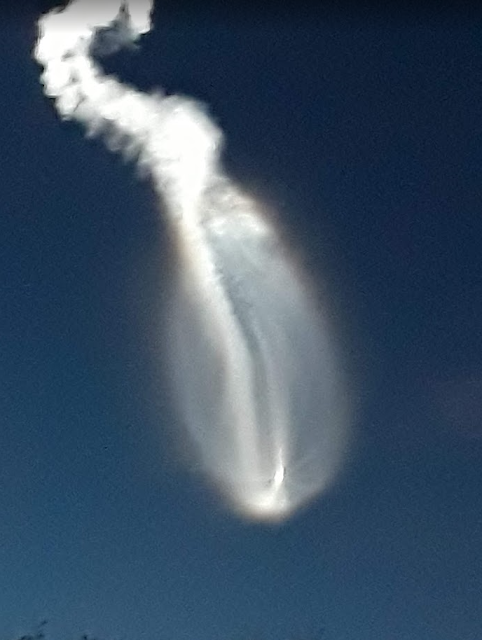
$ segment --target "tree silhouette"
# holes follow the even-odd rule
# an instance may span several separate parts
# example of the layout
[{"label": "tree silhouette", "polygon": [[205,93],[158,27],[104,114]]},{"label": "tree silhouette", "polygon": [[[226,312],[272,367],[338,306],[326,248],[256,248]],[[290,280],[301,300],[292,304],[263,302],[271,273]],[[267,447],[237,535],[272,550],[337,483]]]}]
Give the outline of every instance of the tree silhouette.
[{"label": "tree silhouette", "polygon": [[[43,619],[34,629],[32,632],[21,636],[14,640],[46,640],[46,628],[48,621]],[[96,638],[87,634],[81,635],[79,640],[96,640]]]}]

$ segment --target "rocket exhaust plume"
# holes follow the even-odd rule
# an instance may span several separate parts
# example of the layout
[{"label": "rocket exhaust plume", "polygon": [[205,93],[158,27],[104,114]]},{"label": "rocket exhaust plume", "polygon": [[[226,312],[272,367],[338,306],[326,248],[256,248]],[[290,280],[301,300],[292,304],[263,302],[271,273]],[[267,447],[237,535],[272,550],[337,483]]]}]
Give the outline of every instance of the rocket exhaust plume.
[{"label": "rocket exhaust plume", "polygon": [[187,431],[206,475],[214,482],[233,508],[249,518],[283,520],[325,489],[339,470],[346,447],[349,408],[335,347],[328,322],[301,273],[282,244],[280,233],[253,198],[247,196],[225,175],[220,159],[223,135],[200,104],[184,97],[142,93],[102,74],[91,53],[110,53],[125,45],[131,46],[150,29],[151,2],[144,0],[73,0],[63,11],[55,10],[41,17],[34,57],[43,67],[42,81],[46,95],[54,99],[60,118],[80,121],[89,135],[103,134],[110,149],[135,158],[149,173],[162,201],[181,251],[177,290],[169,310],[171,376]]}]

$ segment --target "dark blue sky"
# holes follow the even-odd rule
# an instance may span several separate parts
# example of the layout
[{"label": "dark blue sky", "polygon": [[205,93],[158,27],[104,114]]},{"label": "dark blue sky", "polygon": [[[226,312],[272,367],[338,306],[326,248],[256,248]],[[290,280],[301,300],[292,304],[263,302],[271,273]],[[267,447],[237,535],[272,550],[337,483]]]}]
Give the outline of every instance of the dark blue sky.
[{"label": "dark blue sky", "polygon": [[35,36],[35,10],[28,8],[2,25],[0,234],[0,636],[6,640],[46,617],[54,640],[90,631],[105,639],[230,640],[313,638],[326,626],[326,640],[479,640],[482,636],[482,205],[481,16],[424,12],[408,14],[324,10],[295,16],[200,13],[156,8],[156,30],[144,39],[142,51],[108,61],[121,77],[145,90],[159,86],[204,100],[227,136],[225,162],[231,173],[274,205],[313,273],[326,278],[335,293],[349,361],[358,372],[356,439],[343,476],[327,495],[282,527],[244,523],[225,511],[204,491],[195,469],[183,467],[179,447],[169,448],[162,436],[175,428],[175,414],[167,396],[159,337],[163,293],[175,267],[152,189],[99,142],[86,141],[79,126],[60,123],[52,105],[43,97],[31,51]]}]

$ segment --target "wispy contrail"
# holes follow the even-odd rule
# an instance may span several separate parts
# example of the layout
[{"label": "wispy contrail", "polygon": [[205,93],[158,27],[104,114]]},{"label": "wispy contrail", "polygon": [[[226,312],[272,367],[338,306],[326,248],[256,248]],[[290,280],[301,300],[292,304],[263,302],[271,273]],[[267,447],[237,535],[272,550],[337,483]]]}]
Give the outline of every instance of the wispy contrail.
[{"label": "wispy contrail", "polygon": [[169,312],[172,375],[180,408],[206,474],[217,483],[233,507],[252,518],[282,520],[329,485],[340,466],[346,444],[348,404],[331,333],[309,286],[283,245],[278,230],[255,200],[246,195],[224,174],[219,158],[223,135],[200,104],[181,96],[147,95],[104,75],[92,59],[91,52],[113,53],[120,45],[131,44],[150,29],[151,3],[144,0],[73,0],[64,11],[54,11],[40,18],[35,57],[44,68],[42,79],[46,95],[53,98],[61,118],[79,120],[91,135],[102,133],[112,149],[134,158],[148,170],[165,205],[180,248],[178,288]]}]

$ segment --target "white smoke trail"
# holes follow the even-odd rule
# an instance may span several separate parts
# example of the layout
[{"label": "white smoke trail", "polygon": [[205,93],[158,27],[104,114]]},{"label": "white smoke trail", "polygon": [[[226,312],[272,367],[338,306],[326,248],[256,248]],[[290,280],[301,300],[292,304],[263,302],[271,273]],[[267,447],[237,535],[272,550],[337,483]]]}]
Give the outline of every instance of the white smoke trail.
[{"label": "white smoke trail", "polygon": [[35,57],[44,68],[42,79],[46,94],[54,99],[61,118],[79,120],[91,135],[103,133],[111,149],[139,158],[139,163],[149,171],[166,207],[181,249],[179,284],[170,319],[172,368],[180,406],[207,475],[217,482],[233,506],[252,517],[281,519],[327,487],[341,464],[346,440],[348,406],[330,332],[305,283],[287,255],[275,226],[267,221],[257,203],[244,195],[223,173],[219,158],[223,136],[198,103],[180,96],[146,95],[103,75],[90,56],[100,32],[111,51],[150,30],[151,2],[144,0],[73,0],[64,11],[54,11],[40,18]]}]

